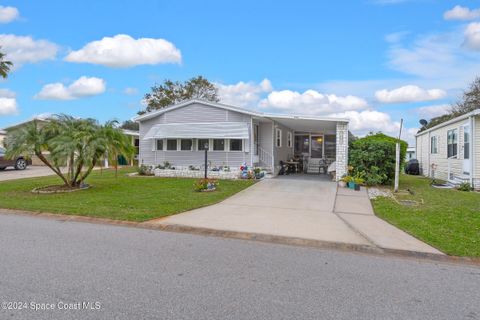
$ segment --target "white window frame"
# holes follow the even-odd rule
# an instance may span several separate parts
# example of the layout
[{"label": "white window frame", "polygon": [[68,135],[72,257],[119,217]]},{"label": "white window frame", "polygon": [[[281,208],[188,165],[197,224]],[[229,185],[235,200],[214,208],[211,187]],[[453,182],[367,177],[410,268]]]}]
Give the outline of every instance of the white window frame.
[{"label": "white window frame", "polygon": [[[183,139],[178,139],[177,143],[177,147],[178,151],[187,152],[191,151],[190,152],[194,150],[194,144],[193,139],[185,138],[181,138]],[[182,146],[181,145],[182,140],[190,140],[191,142],[191,148],[188,150],[182,150]]]},{"label": "white window frame", "polygon": [[[179,139],[170,139],[172,138],[168,139],[169,138],[165,139],[164,144],[164,151],[171,152],[175,151],[179,151],[180,148],[179,143]],[[176,149],[174,150],[169,150],[168,147],[168,141],[170,140],[175,140],[176,142]]]},{"label": "white window frame", "polygon": [[[213,139],[212,137],[211,142],[211,146],[209,143],[209,151],[216,152],[224,152],[228,151],[227,144],[227,139],[221,139],[215,138]],[[224,149],[222,150],[214,150],[214,140],[224,140]]]},{"label": "white window frame", "polygon": [[212,147],[212,139],[204,138],[197,138],[196,141],[196,147],[197,145],[196,151],[204,151],[203,146],[200,146],[200,140],[208,140],[208,147],[209,145],[208,151],[210,151]]},{"label": "white window frame", "polygon": [[[158,151],[164,151],[165,146],[164,139],[155,139],[155,147],[154,145],[155,149],[153,150]],[[158,149],[158,141],[162,141],[162,149]]]},{"label": "white window frame", "polygon": [[438,137],[436,136],[431,136],[430,143],[430,154],[438,154]]},{"label": "white window frame", "polygon": [[[447,130],[447,158],[454,158],[458,159],[459,153],[458,147],[459,145],[459,137],[458,135],[460,130],[457,129],[459,128],[453,128],[449,130]],[[456,145],[456,153],[452,155],[449,155],[449,140],[450,132],[452,132],[452,134],[455,134],[455,140],[452,139],[452,145]],[[454,144],[453,142],[454,140],[455,142]]]},{"label": "white window frame", "polygon": [[292,148],[293,146],[293,140],[292,142],[293,138],[292,140],[293,135],[292,132],[287,132],[287,146],[288,148]]},{"label": "white window frame", "polygon": [[[245,148],[244,139],[228,139],[228,146],[227,151],[230,152],[244,152]],[[231,140],[241,140],[241,150],[231,150]]]},{"label": "white window frame", "polygon": [[281,148],[282,146],[282,130],[278,128],[276,128],[275,131],[275,145],[277,148]]}]

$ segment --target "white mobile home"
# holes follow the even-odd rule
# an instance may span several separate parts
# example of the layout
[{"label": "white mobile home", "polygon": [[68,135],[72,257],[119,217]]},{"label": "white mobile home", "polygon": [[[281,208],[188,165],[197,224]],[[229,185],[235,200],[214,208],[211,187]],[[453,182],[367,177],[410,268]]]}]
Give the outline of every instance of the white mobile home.
[{"label": "white mobile home", "polygon": [[480,108],[474,111],[450,120],[416,134],[416,155],[419,162],[421,172],[424,176],[435,177],[439,179],[445,180],[457,185],[462,182],[468,182],[477,189],[480,189]]},{"label": "white mobile home", "polygon": [[160,165],[166,161],[177,167],[202,166],[204,157],[204,148],[208,148],[210,161],[213,166],[227,166],[238,169],[244,162],[249,166],[257,166],[269,169],[274,174],[278,173],[280,161],[286,161],[295,155],[308,160],[311,165],[321,160],[335,162],[337,177],[341,177],[347,171],[348,147],[348,119],[267,114],[223,104],[196,100],[190,100],[133,118],[140,124],[140,144],[139,163],[154,166]]}]

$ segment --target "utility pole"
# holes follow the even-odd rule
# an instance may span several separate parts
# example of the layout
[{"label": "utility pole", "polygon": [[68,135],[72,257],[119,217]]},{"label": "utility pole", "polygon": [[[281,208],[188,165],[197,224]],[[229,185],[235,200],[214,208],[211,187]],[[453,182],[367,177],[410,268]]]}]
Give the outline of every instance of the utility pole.
[{"label": "utility pole", "polygon": [[400,126],[399,134],[398,139],[396,145],[396,152],[395,157],[396,155],[395,171],[394,193],[398,192],[399,184],[400,164],[400,142],[402,130],[403,123],[403,119],[401,119]]}]

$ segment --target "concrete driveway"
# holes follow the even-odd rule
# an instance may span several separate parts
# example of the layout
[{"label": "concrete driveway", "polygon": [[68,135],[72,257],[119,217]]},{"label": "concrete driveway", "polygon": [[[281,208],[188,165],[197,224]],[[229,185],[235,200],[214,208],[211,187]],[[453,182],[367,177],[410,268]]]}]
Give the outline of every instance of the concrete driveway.
[{"label": "concrete driveway", "polygon": [[24,170],[16,170],[10,167],[4,170],[5,171],[0,171],[0,181],[5,181],[19,179],[24,178],[28,178],[46,176],[53,175],[52,170],[45,166],[29,166]]},{"label": "concrete driveway", "polygon": [[220,203],[215,205],[194,210],[159,220],[158,222],[166,224],[174,224],[230,231],[247,232],[337,242],[367,245],[367,241],[348,227],[339,217],[332,213],[335,201],[336,189],[336,184],[329,181],[316,179],[285,179],[278,178],[264,180]]},{"label": "concrete driveway", "polygon": [[375,216],[366,191],[358,192],[342,188],[337,195],[337,184],[319,176],[299,175],[264,180],[218,204],[147,222],[148,224],[175,225],[199,228],[280,236],[362,246],[367,246],[384,249],[402,250],[438,254],[442,253]]}]

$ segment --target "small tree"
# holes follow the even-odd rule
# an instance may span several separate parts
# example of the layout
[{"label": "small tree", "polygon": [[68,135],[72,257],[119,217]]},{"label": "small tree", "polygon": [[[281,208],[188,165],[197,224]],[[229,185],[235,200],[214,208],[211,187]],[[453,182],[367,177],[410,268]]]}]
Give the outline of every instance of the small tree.
[{"label": "small tree", "polygon": [[[79,119],[66,115],[59,115],[51,118],[41,124],[36,120],[8,134],[6,138],[6,158],[15,158],[22,154],[34,154],[62,180],[66,186],[74,188],[81,186],[100,160],[109,151],[114,152],[122,152],[125,156],[129,157],[133,154],[130,140],[117,128],[111,122],[103,126],[93,119]],[[62,172],[61,167],[67,166],[67,172]]]},{"label": "small tree", "polygon": [[166,80],[160,85],[153,86],[150,93],[145,94],[144,98],[147,103],[147,108],[138,114],[142,114],[163,108],[167,106],[191,99],[198,99],[215,102],[219,102],[218,94],[218,90],[215,85],[210,82],[205,78],[201,76],[197,76],[182,83],[177,81]]},{"label": "small tree", "polygon": [[[367,185],[384,184],[389,183],[394,179],[395,171],[395,146],[397,139],[381,133],[376,134],[372,134],[354,141],[349,151],[349,165],[353,167],[354,174],[363,176]],[[400,163],[403,163],[406,155],[406,151],[408,144],[404,141],[400,141]]]},{"label": "small tree", "polygon": [[140,130],[139,129],[139,124],[140,123],[129,120],[125,120],[120,126],[121,129],[136,131]]},{"label": "small tree", "polygon": [[[13,63],[10,61],[5,60],[5,54],[1,52],[0,53],[0,76],[3,78],[7,78],[12,66],[13,66]],[[1,46],[0,48],[1,50]]]}]

